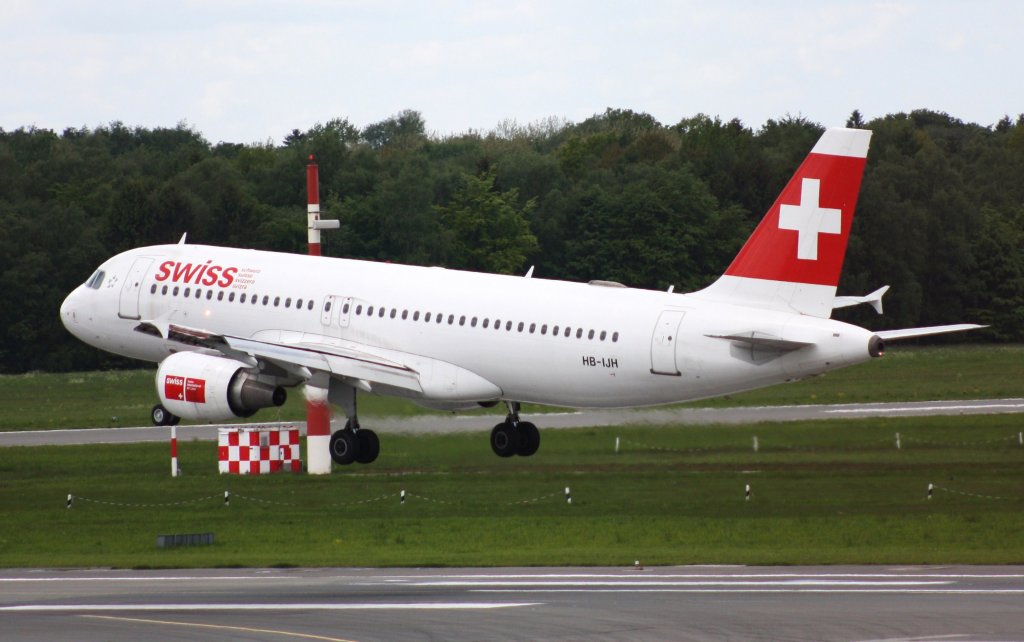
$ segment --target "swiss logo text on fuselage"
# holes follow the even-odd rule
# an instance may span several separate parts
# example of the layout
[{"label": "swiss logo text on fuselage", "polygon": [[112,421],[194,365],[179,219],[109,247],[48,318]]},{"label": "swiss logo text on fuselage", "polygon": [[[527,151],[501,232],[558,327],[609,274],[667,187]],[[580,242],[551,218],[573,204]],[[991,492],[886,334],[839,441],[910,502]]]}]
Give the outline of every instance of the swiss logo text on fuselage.
[{"label": "swiss logo text on fuselage", "polygon": [[184,263],[170,260],[164,262],[160,265],[154,279],[159,282],[169,281],[175,283],[181,283],[206,286],[210,287],[215,286],[223,288],[231,287],[240,268],[234,267],[229,267],[213,264],[211,259],[203,263]]}]

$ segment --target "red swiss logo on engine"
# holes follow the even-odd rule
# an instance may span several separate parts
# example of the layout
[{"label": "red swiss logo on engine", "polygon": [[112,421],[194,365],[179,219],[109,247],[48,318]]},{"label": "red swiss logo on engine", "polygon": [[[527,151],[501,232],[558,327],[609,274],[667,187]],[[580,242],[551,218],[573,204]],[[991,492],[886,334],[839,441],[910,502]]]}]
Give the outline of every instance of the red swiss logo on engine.
[{"label": "red swiss logo on engine", "polygon": [[199,403],[205,403],[205,379],[186,378],[174,375],[165,376],[164,393],[165,399]]}]

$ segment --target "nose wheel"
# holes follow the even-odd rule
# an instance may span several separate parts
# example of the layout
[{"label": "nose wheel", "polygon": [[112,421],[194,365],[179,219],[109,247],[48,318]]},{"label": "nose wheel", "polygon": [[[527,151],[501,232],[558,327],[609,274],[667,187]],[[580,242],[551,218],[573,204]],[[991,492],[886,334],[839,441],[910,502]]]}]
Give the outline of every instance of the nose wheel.
[{"label": "nose wheel", "polygon": [[154,425],[159,426],[164,426],[177,425],[180,421],[181,418],[171,413],[161,404],[156,404],[151,411],[151,419]]}]

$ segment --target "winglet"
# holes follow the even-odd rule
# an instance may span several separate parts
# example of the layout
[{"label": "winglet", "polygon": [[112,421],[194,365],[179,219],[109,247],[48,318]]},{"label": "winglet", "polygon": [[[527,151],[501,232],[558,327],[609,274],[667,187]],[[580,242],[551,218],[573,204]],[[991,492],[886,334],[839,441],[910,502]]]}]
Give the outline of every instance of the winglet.
[{"label": "winglet", "polygon": [[179,240],[177,244],[182,245],[186,244],[187,232],[185,232]]}]

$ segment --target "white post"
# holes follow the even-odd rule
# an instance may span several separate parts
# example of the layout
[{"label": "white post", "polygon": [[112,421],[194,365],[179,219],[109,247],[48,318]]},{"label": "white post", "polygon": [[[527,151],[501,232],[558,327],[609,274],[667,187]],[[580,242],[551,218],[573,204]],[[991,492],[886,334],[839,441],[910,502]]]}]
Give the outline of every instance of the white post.
[{"label": "white post", "polygon": [[758,453],[759,449],[759,443],[757,435],[753,436],[753,451]]},{"label": "white post", "polygon": [[406,500],[406,492],[403,488],[400,492],[400,504],[404,505],[404,504]]},{"label": "white post", "polygon": [[1018,435],[1018,439],[1019,445],[1024,446],[1024,432],[1019,432]]},{"label": "white post", "polygon": [[895,439],[896,447],[897,449],[901,449],[901,445],[900,434],[899,432],[895,433]]},{"label": "white post", "polygon": [[172,424],[171,429],[171,473],[172,477],[177,477],[179,473],[178,468],[177,446],[176,439],[176,426]]},{"label": "white post", "polygon": [[746,484],[745,489],[745,501],[749,501],[751,498],[751,488],[749,484]]},{"label": "white post", "polygon": [[570,490],[569,486],[565,487],[565,494],[566,500],[568,504],[572,504],[572,499]]},{"label": "white post", "polygon": [[934,488],[933,483],[929,483],[928,486],[927,497],[928,501],[932,499],[933,491]]},{"label": "white post", "polygon": [[330,453],[331,425],[331,411],[327,401],[328,389],[305,385],[305,394],[307,401],[307,433],[306,438],[307,454],[307,473],[312,475],[331,474],[332,460]]},{"label": "white post", "polygon": [[617,455],[620,451],[620,437],[617,436],[615,440],[615,449],[614,451]]}]

